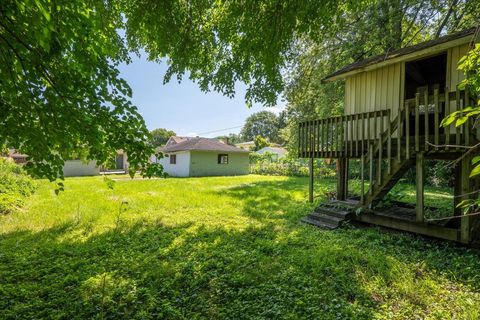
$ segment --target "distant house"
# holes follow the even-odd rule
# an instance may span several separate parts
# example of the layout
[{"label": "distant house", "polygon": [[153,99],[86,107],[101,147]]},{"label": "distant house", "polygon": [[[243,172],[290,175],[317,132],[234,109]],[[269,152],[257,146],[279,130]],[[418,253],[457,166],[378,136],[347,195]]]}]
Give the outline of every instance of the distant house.
[{"label": "distant house", "polygon": [[100,169],[96,162],[97,161],[90,161],[86,162],[83,160],[78,159],[74,160],[66,160],[63,169],[63,174],[65,177],[84,176],[92,176],[100,174]]},{"label": "distant house", "polygon": [[241,148],[247,150],[254,150],[252,149],[256,146],[255,145],[254,141],[246,141],[248,142],[243,142],[235,144],[236,147]]},{"label": "distant house", "polygon": [[271,146],[273,147],[265,147],[257,151],[258,154],[264,154],[267,152],[274,154],[273,160],[277,160],[284,157],[286,155],[287,151],[288,150],[282,147],[277,147]]},{"label": "distant house", "polygon": [[127,172],[129,166],[127,154],[122,150],[118,150],[113,163],[108,167],[102,167],[100,168],[100,172],[105,173],[110,173]]},{"label": "distant house", "polygon": [[238,175],[244,175],[249,173],[249,151],[227,144],[217,139],[204,138],[200,137],[171,137],[164,148],[158,149],[166,156],[157,161],[163,166],[166,173],[172,176],[178,177],[201,176],[215,176]]},{"label": "distant house", "polygon": [[19,164],[26,163],[27,159],[27,155],[19,152],[15,149],[9,149],[9,150],[7,158],[12,160],[16,163]]},{"label": "distant house", "polygon": [[190,139],[193,139],[193,137],[185,137],[177,136],[173,136],[169,138],[164,147],[168,147],[168,146],[180,143],[186,141]]},{"label": "distant house", "polygon": [[[114,167],[106,168],[98,166],[96,161],[86,161],[78,159],[66,160],[63,169],[63,174],[65,177],[80,176],[88,176],[99,175],[101,171],[102,173],[109,172],[126,172],[128,168],[127,156],[125,152],[119,149],[115,158]],[[21,153],[14,149],[10,149],[7,158],[12,159],[15,163],[19,164],[23,164],[27,162],[28,155]]]}]

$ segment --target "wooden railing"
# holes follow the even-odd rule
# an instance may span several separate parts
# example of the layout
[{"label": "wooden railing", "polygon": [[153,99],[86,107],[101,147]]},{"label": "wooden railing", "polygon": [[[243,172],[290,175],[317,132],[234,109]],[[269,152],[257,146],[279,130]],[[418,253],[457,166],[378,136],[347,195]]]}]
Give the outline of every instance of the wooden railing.
[{"label": "wooden railing", "polygon": [[298,144],[299,156],[305,158],[329,158],[348,157],[357,158],[365,154],[368,145],[380,136],[390,119],[390,110],[379,110],[351,115],[347,115],[315,120],[300,122],[298,135],[299,139]]},{"label": "wooden railing", "polygon": [[[466,91],[457,90],[450,92],[446,89],[446,94],[435,89],[432,95],[428,95],[428,89],[423,94],[417,93],[414,99],[407,99],[394,119],[392,121],[390,109],[381,110],[321,119],[304,121],[299,124],[298,141],[299,156],[305,158],[336,158],[340,157],[359,158],[371,151],[376,155],[382,150],[387,153],[383,155],[385,159],[390,159],[392,154],[396,154],[397,160],[402,161],[402,151],[406,158],[410,158],[412,152],[429,151],[459,151],[462,145],[471,145],[478,135],[473,129],[472,120],[469,120],[463,127],[455,127],[453,124],[444,128],[440,126],[442,119],[455,110],[461,110],[473,102]],[[392,138],[396,144],[392,150]]]},{"label": "wooden railing", "polygon": [[[424,94],[417,93],[414,99],[406,100],[403,107],[376,140],[369,142],[368,151],[361,156],[361,194],[363,203],[364,197],[366,168],[368,168],[369,189],[368,194],[372,195],[375,189],[383,187],[387,180],[392,178],[393,171],[399,170],[405,161],[409,161],[412,157],[420,152],[460,152],[478,140],[473,128],[472,119],[468,119],[463,127],[455,127],[453,124],[444,128],[440,126],[441,120],[455,110],[461,110],[473,102],[466,91],[448,92],[444,94],[435,89],[433,95],[429,95],[426,89]],[[396,144],[396,157],[392,158],[392,136],[395,132]]]}]

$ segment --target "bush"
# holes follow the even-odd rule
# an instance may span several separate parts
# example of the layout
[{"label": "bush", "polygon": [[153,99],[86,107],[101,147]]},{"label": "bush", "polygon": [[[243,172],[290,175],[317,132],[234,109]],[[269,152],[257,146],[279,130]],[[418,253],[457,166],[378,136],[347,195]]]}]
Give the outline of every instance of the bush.
[{"label": "bush", "polygon": [[33,179],[25,173],[22,167],[4,158],[0,158],[0,214],[7,214],[20,207],[24,204],[24,200],[35,191],[35,183]]},{"label": "bush", "polygon": [[[277,161],[271,161],[267,159],[263,159],[260,157],[255,157],[255,161],[251,161],[250,169],[250,173],[263,175],[290,176],[308,176],[309,174],[308,161],[302,159],[282,158]],[[335,164],[331,165],[327,165],[323,160],[315,160],[314,171],[314,175],[317,177],[335,177],[336,175]]]}]

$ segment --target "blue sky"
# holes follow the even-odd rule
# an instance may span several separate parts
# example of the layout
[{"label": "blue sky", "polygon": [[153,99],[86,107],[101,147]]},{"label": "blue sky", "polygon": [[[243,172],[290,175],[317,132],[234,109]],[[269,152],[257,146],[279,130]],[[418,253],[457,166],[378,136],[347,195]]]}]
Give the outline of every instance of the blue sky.
[{"label": "blue sky", "polygon": [[[144,55],[140,58],[133,56],[133,63],[120,66],[121,75],[129,84],[133,91],[133,102],[138,108],[145,120],[149,130],[157,128],[164,128],[175,131],[179,135],[212,137],[230,133],[238,133],[246,118],[251,114],[266,109],[260,105],[254,105],[251,109],[247,108],[244,101],[245,85],[237,84],[236,96],[232,99],[215,92],[204,93],[199,89],[198,85],[185,78],[180,84],[175,80],[163,86],[163,77],[167,68],[165,63],[159,64],[147,61]],[[209,133],[210,131],[234,127],[234,129]],[[267,108],[269,110],[278,112],[279,108]]]}]

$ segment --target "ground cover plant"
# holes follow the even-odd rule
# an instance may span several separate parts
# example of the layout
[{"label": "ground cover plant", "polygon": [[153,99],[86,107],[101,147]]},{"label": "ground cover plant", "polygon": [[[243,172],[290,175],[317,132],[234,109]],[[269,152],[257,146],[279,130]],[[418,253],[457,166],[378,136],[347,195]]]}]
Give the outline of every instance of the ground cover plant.
[{"label": "ground cover plant", "polygon": [[[445,242],[371,228],[348,227],[333,231],[322,230],[299,223],[300,219],[314,207],[307,202],[307,178],[251,176],[236,177],[139,180],[120,179],[110,190],[101,177],[65,179],[65,192],[55,195],[56,184],[42,182],[22,212],[0,216],[0,318],[143,319],[154,318],[183,319],[275,319],[478,319],[480,315],[480,258],[477,251]],[[335,179],[317,180],[316,190],[321,194],[335,188]],[[435,189],[430,189],[434,201]]]}]

